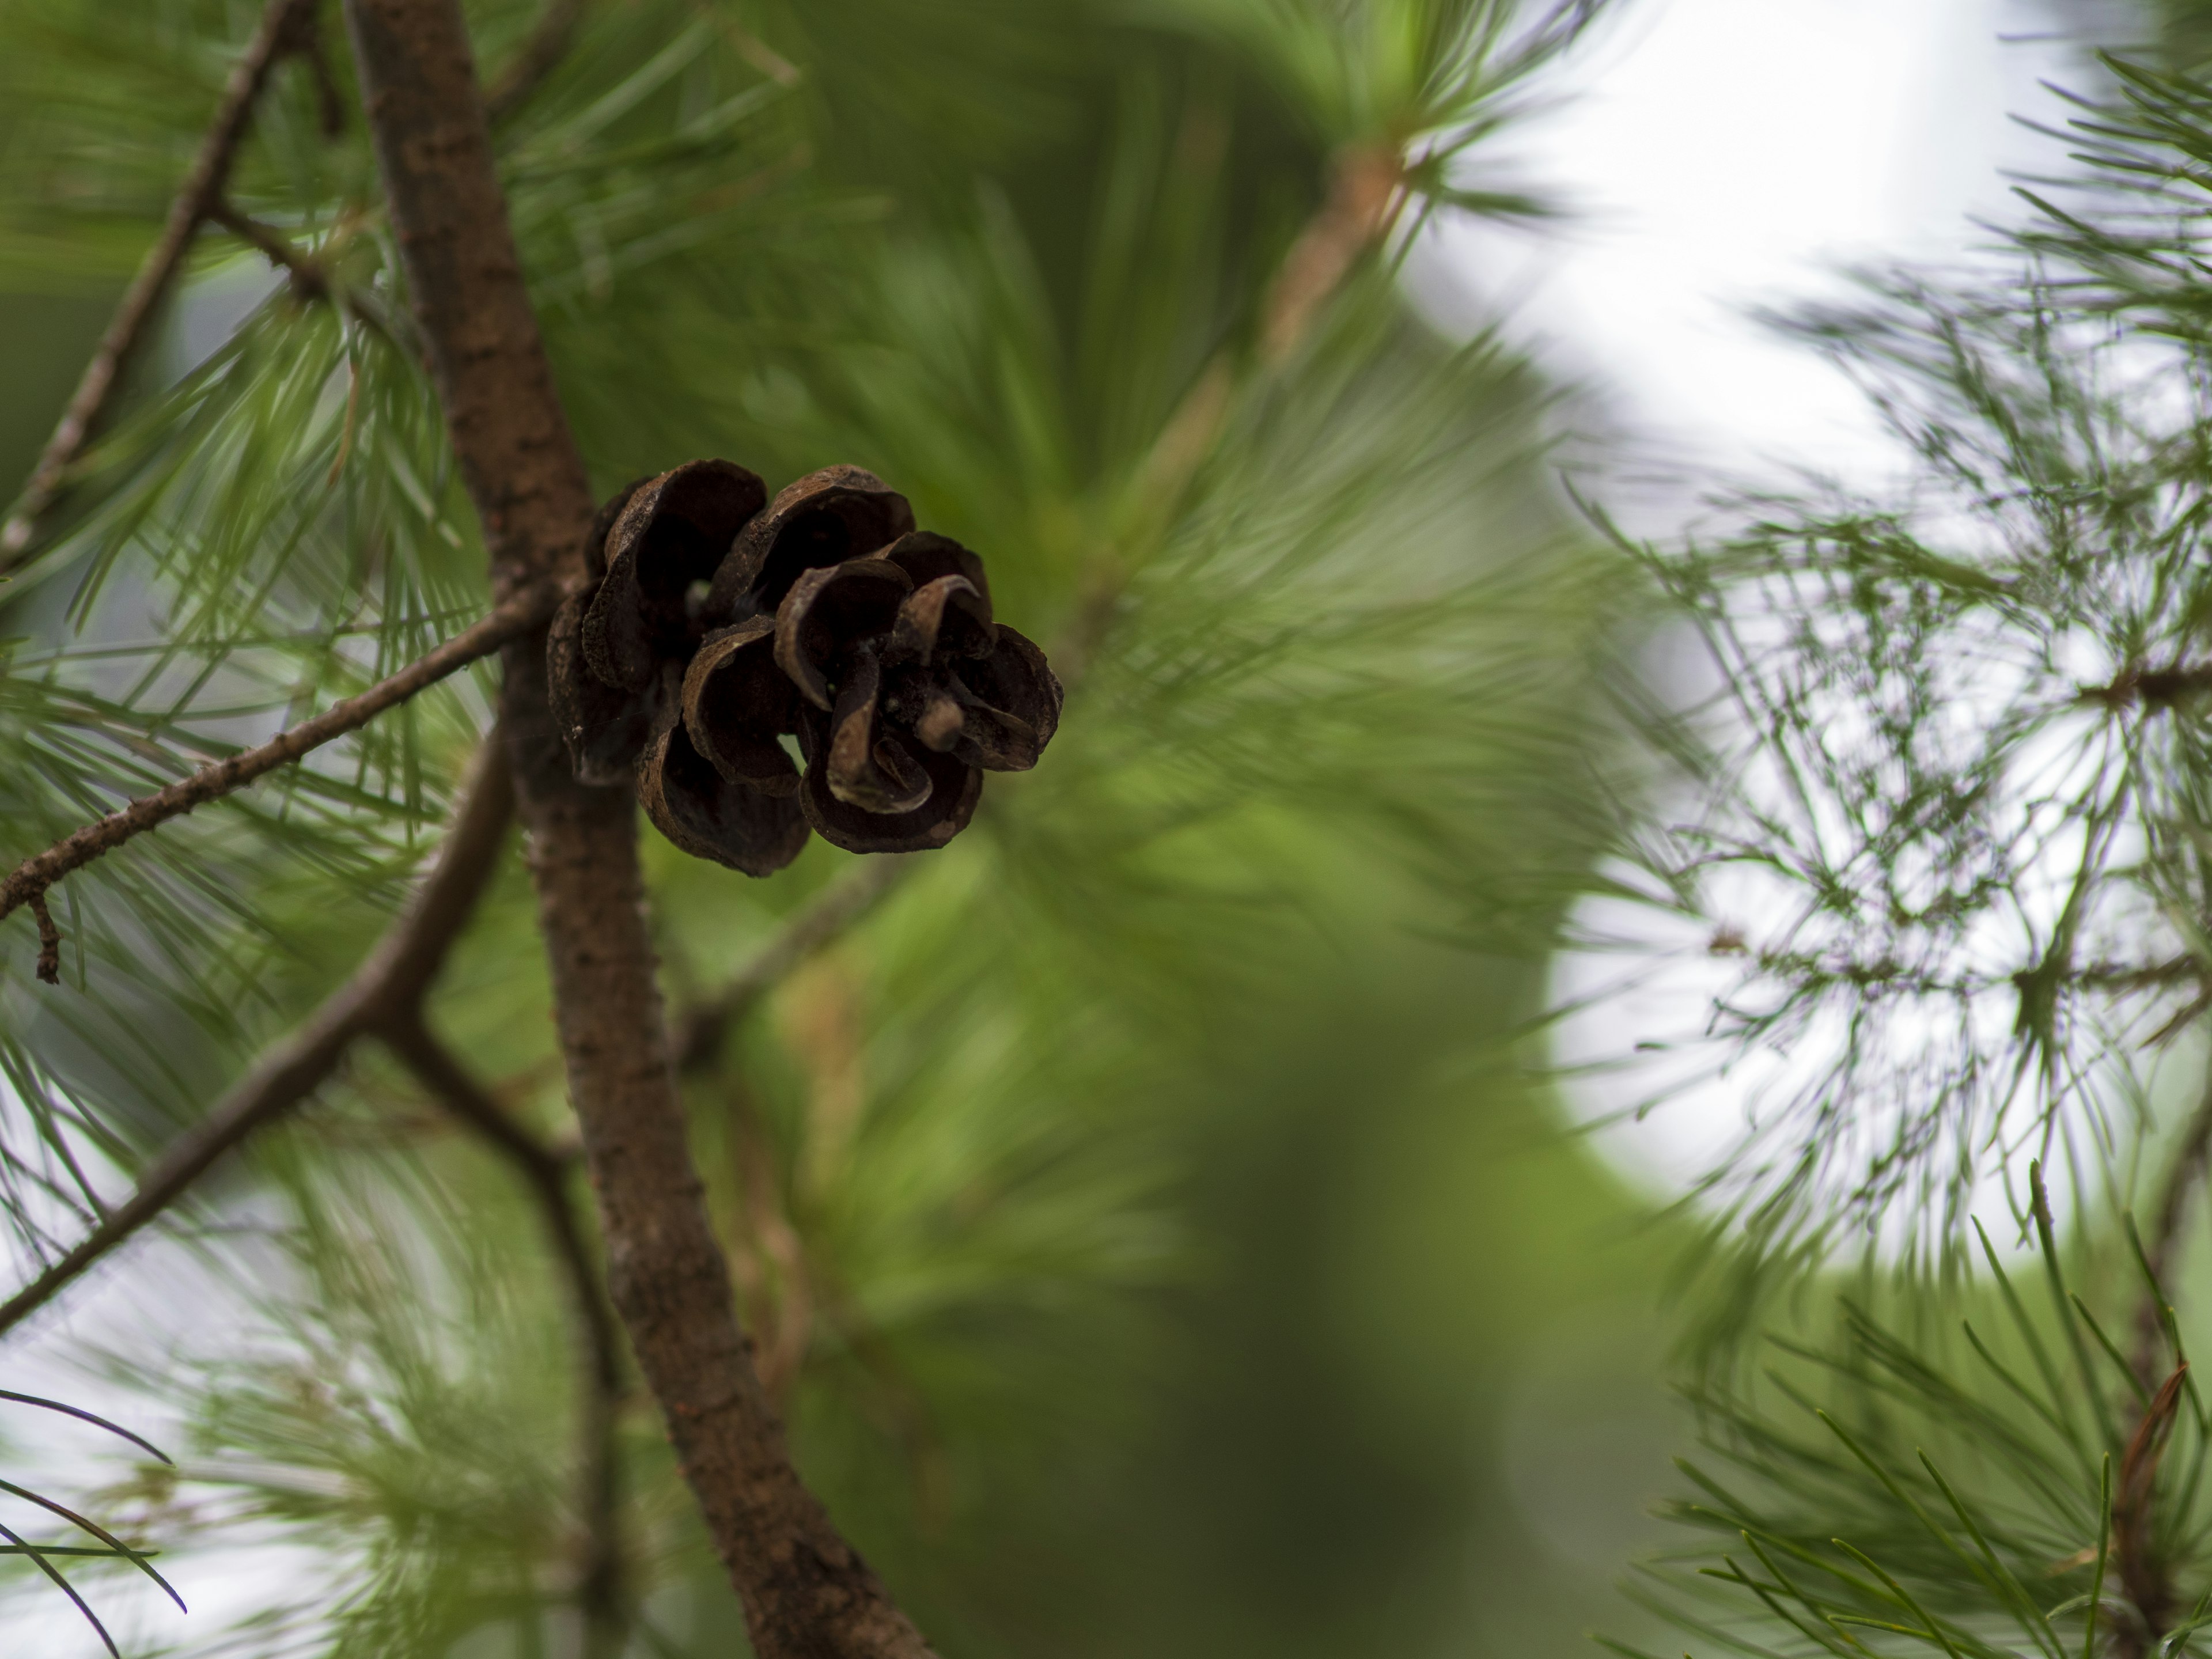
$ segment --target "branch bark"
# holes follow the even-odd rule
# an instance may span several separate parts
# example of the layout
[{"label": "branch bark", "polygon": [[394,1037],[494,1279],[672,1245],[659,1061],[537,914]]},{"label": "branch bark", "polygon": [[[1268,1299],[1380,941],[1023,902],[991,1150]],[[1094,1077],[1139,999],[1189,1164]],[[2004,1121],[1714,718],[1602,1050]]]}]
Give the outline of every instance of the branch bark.
[{"label": "branch bark", "polygon": [[[542,639],[509,647],[505,697],[510,748],[553,979],[556,1014],[571,1094],[601,1211],[611,1291],[721,1559],[743,1600],[754,1650],[765,1659],[927,1655],[921,1638],[800,1482],[752,1366],[734,1312],[726,1261],[708,1224],[671,1065],[636,859],[635,806],[626,792],[586,789],[574,781],[547,708]],[[501,197],[467,36],[455,0],[347,0],[346,11],[371,126],[421,329],[465,481],[483,520],[497,585],[510,588],[565,573],[577,562],[595,511],[582,465],[557,400]]]},{"label": "branch bark", "polygon": [[575,1590],[584,1621],[588,1659],[611,1659],[621,1651],[629,1626],[619,1528],[619,1468],[616,1436],[623,1390],[621,1341],[570,1194],[568,1163],[520,1127],[429,1030],[418,1006],[394,1016],[380,1034],[435,1101],[506,1158],[529,1190],[568,1286],[580,1343],[584,1374],[579,1455],[580,1510],[586,1533]]},{"label": "branch bark", "polygon": [[66,489],[68,473],[103,421],[125,371],[140,348],[154,318],[179,274],[195,235],[222,195],[252,112],[275,65],[289,54],[314,49],[317,0],[272,0],[254,36],[228,79],[222,101],[168,213],[162,232],[132,279],[8,520],[0,527],[0,575],[22,563],[44,517],[57,505]]},{"label": "branch bark", "polygon": [[0,882],[0,919],[44,894],[56,882],[131,839],[241,787],[368,723],[372,719],[546,621],[559,597],[549,585],[517,589],[484,618],[391,677],[259,745],[216,762],[80,830],[19,866]]},{"label": "branch bark", "polygon": [[402,915],[351,978],[288,1036],[266,1052],[245,1079],[193,1129],[173,1144],[143,1176],[135,1191],[80,1243],[0,1307],[0,1336],[15,1326],[179,1200],[198,1177],[258,1129],[284,1116],[325,1082],[355,1038],[392,1020],[396,1012],[411,1015],[468,919],[496,863],[514,805],[509,771],[495,733],[487,743],[434,867]]}]

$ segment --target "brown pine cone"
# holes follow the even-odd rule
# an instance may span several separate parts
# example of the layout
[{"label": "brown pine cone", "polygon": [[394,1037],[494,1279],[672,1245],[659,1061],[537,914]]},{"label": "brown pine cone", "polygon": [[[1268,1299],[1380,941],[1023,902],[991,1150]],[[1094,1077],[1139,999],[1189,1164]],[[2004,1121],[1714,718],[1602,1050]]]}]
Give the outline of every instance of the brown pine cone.
[{"label": "brown pine cone", "polygon": [[629,486],[602,507],[586,550],[587,582],[562,605],[550,627],[548,652],[550,702],[579,780],[592,786],[626,783],[656,728],[667,690],[663,667],[672,661],[679,673],[708,626],[702,591],[741,527],[758,513],[767,492],[757,476],[725,460],[696,461]]},{"label": "brown pine cone", "polygon": [[[763,876],[795,858],[811,826],[834,844],[855,852],[921,850],[944,845],[973,817],[983,771],[1030,768],[1056,728],[1062,692],[1036,645],[994,620],[981,560],[951,539],[916,531],[908,501],[861,468],[836,466],[797,480],[763,509],[765,490],[755,475],[726,461],[696,461],[630,487],[605,509],[589,554],[592,580],[556,615],[548,645],[554,708],[580,781],[611,784],[629,774],[655,826],[685,851]],[[804,775],[782,741],[793,736],[805,763]]]},{"label": "brown pine cone", "polygon": [[[795,570],[775,611],[709,635],[685,678],[681,702],[694,744],[726,775],[760,788],[795,789],[807,822],[833,844],[857,853],[922,850],[943,845],[970,820],[981,789],[981,771],[1030,769],[1056,729],[1062,693],[1036,645],[994,619],[981,560],[950,538],[916,531],[867,556]],[[774,738],[794,732],[807,764],[802,778]]]}]

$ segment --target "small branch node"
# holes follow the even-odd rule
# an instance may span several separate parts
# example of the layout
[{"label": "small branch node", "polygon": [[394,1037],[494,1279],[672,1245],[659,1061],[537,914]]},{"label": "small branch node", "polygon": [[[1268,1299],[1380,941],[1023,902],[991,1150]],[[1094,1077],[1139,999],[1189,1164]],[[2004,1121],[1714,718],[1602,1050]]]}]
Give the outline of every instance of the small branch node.
[{"label": "small branch node", "polygon": [[242,213],[227,200],[219,199],[209,207],[208,220],[260,251],[272,264],[286,271],[292,293],[304,303],[328,300],[331,291],[327,274],[319,260],[301,253],[283,234]]},{"label": "small branch node", "polygon": [[36,974],[39,980],[49,985],[58,985],[60,981],[60,947],[64,938],[52,919],[44,891],[31,896],[27,902],[37,925],[40,947],[36,966]]}]

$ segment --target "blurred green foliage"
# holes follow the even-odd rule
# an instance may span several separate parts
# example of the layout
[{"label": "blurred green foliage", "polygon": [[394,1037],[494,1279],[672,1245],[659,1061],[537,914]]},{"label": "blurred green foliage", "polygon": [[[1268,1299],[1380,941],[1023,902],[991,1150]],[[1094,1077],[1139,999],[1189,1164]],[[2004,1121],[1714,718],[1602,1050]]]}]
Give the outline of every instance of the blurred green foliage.
[{"label": "blurred green foliage", "polygon": [[[1371,257],[1286,362],[1254,349],[1272,283],[1349,143],[1403,147],[1420,211],[1525,208],[1480,189],[1478,143],[1585,16],[1478,0],[1152,5],[605,3],[498,137],[516,226],[568,407],[603,488],[698,454],[732,455],[776,482],[830,460],[873,467],[988,560],[1000,611],[1081,666],[1061,736],[1036,775],[994,783],[976,826],[752,1016],[687,1087],[700,1158],[763,1354],[791,1362],[793,1431],[806,1472],[945,1653],[1579,1652],[1622,1526],[1661,1482],[1628,1445],[1652,1451],[1659,1242],[1638,1203],[1554,1130],[1547,1092],[1516,1066],[1554,932],[1608,837],[1605,677],[1639,590],[1576,523],[1550,480],[1551,392],[1498,343],[1438,338]],[[463,1655],[567,1651],[574,1399],[562,1289],[507,1170],[455,1135],[369,1052],[309,1113],[205,1191],[162,1246],[89,1292],[74,1353],[186,1425],[185,1468],[112,1486],[103,1498],[251,1615],[228,1626],[143,1618],[145,1651]],[[146,384],[93,456],[49,551],[15,586],[0,725],[0,841],[17,856],[111,799],[415,653],[480,602],[482,550],[442,453],[359,124],[325,137],[310,75],[280,70],[233,193],[325,267],[331,301],[265,289],[237,330],[170,384]],[[430,838],[486,711],[483,681],[463,680],[279,784],[166,829],[67,884],[68,988],[34,987],[20,939],[0,969],[10,1204],[26,1269],[91,1213],[59,1152],[94,1148],[93,1185],[136,1167],[366,950]],[[86,319],[149,236],[252,9],[163,0],[123,36],[90,0],[4,0],[0,41],[0,363],[27,430],[58,404]],[[440,986],[435,1021],[471,1070],[551,1137],[565,1126],[526,884],[509,869]],[[622,1423],[635,1655],[731,1651],[739,1626],[640,1396]],[[647,836],[653,912],[676,1006],[715,984],[850,861],[821,845],[767,884],[687,860]],[[260,256],[211,232],[185,300],[262,282]],[[519,0],[471,6],[485,64],[504,64],[536,20]]]}]

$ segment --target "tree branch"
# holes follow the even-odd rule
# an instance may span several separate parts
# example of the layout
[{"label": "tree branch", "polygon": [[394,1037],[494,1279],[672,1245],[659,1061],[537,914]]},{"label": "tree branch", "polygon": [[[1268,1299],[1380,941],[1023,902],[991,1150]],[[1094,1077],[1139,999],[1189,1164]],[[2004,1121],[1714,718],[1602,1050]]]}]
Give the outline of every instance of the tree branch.
[{"label": "tree branch", "polygon": [[387,678],[254,748],[218,761],[78,830],[17,866],[0,884],[0,919],[42,894],[58,881],[131,839],[241,787],[366,724],[377,715],[544,623],[555,607],[559,595],[548,585],[520,589],[477,623]]},{"label": "tree branch", "polygon": [[2121,1460],[2113,1497],[2112,1538],[2113,1561],[2124,1591],[2141,1619],[2140,1629],[2121,1623],[2113,1630],[2115,1651],[2125,1659],[2147,1659],[2172,1624],[2173,1595],[2169,1562],[2160,1549],[2155,1510],[2155,1480],[2159,1463],[2173,1430],[2188,1370],[2187,1362],[2180,1362],[2150,1397]]},{"label": "tree branch", "polygon": [[2176,663],[2166,668],[2127,667],[2108,684],[2079,687],[2077,702],[2099,703],[2116,711],[2140,702],[2149,713],[2168,708],[2185,700],[2212,690],[2212,664]]},{"label": "tree branch", "polygon": [[501,1153],[529,1188],[569,1288],[584,1362],[579,1468],[585,1543],[578,1575],[577,1598],[587,1633],[587,1652],[595,1658],[619,1654],[629,1626],[619,1530],[619,1470],[616,1435],[623,1391],[621,1342],[570,1195],[567,1162],[522,1129],[429,1031],[417,1005],[397,1012],[379,1033],[439,1104]]},{"label": "tree branch", "polygon": [[510,775],[496,730],[487,740],[435,864],[404,910],[352,977],[289,1036],[268,1050],[228,1095],[147,1170],[130,1199],[108,1214],[84,1240],[0,1307],[0,1334],[5,1334],[177,1201],[205,1171],[258,1128],[286,1115],[326,1080],[355,1037],[414,1011],[469,917],[495,865],[514,807]]},{"label": "tree branch", "polygon": [[33,895],[27,902],[38,929],[40,948],[36,964],[36,976],[44,983],[55,986],[60,983],[60,948],[63,939],[42,893]]},{"label": "tree branch", "polygon": [[[749,1358],[734,1310],[726,1259],[709,1224],[674,1082],[636,861],[635,804],[627,792],[585,788],[575,782],[548,711],[542,639],[508,649],[504,704],[520,811],[527,830],[568,1080],[601,1212],[611,1291],[715,1547],[744,1605],[749,1633],[760,1659],[921,1659],[929,1650],[799,1480]],[[526,292],[492,158],[487,121],[457,0],[347,0],[346,10],[369,121],[421,331],[463,477],[484,525],[498,585],[541,581],[576,565],[596,510]]]},{"label": "tree branch", "polygon": [[1334,294],[1361,256],[1387,236],[1403,197],[1406,160],[1401,149],[1390,144],[1346,150],[1333,162],[1326,197],[1284,258],[1263,306],[1260,340],[1261,361],[1272,365],[1285,360],[1303,341],[1322,306]]},{"label": "tree branch", "polygon": [[103,420],[125,369],[138,350],[153,319],[179,273],[194,236],[222,194],[252,111],[275,64],[286,56],[314,49],[317,0],[271,0],[255,34],[230,75],[221,106],[172,204],[161,234],[132,279],[10,514],[0,529],[0,575],[21,564],[43,520],[65,491],[68,473]]},{"label": "tree branch", "polygon": [[209,207],[207,219],[258,250],[273,264],[286,271],[294,293],[305,301],[322,300],[329,296],[329,284],[326,274],[315,260],[301,254],[285,236],[234,209],[227,200],[218,200]]},{"label": "tree branch", "polygon": [[[356,323],[405,356],[412,355],[389,323],[358,289],[332,286],[325,263],[331,252],[329,244],[317,255],[304,255],[282,233],[237,210],[227,201],[218,201],[209,211],[209,220],[258,251],[276,267],[285,270],[292,294],[301,302],[329,301],[337,307],[342,318]],[[348,444],[342,441],[338,466],[342,466]]]}]

